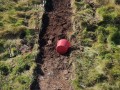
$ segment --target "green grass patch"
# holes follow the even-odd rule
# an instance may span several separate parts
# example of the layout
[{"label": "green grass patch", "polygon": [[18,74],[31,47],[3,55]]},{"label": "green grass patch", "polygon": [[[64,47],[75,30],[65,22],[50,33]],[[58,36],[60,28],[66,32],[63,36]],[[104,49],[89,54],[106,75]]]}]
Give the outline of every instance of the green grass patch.
[{"label": "green grass patch", "polygon": [[75,71],[76,71],[75,75],[75,79],[73,82],[73,84],[75,88],[75,90],[119,90],[120,88],[120,82],[119,84],[120,76],[120,72],[119,68],[120,64],[119,59],[120,61],[120,54],[119,56],[120,50],[120,32],[119,19],[120,15],[119,10],[119,6],[117,5],[115,5],[115,0],[113,2],[108,0],[108,2],[103,0],[94,0],[95,3],[94,4],[99,6],[93,10],[93,7],[89,6],[87,2],[86,4],[85,2],[81,0],[76,2],[75,3],[76,7],[76,11],[77,13],[75,17],[75,26],[76,30],[74,30],[74,34],[75,33],[77,32],[76,37],[77,42],[81,42],[80,46],[75,46],[78,47],[83,47],[82,51],[79,53],[75,54],[74,59],[76,60],[75,63]]}]

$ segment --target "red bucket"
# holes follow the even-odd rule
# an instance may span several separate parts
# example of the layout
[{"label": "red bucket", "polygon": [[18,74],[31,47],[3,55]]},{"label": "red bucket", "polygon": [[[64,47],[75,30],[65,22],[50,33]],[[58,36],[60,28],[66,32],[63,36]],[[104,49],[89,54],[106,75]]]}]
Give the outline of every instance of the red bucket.
[{"label": "red bucket", "polygon": [[56,51],[61,54],[65,54],[68,50],[70,47],[70,42],[65,39],[62,39],[57,42]]}]

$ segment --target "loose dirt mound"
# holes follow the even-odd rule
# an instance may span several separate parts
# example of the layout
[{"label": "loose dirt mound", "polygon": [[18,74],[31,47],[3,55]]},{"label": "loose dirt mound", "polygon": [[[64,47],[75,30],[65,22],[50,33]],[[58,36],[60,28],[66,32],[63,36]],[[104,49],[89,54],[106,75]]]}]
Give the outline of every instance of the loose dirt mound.
[{"label": "loose dirt mound", "polygon": [[42,28],[39,36],[40,52],[37,59],[37,63],[39,63],[39,64],[36,69],[36,72],[38,80],[33,83],[31,88],[33,89],[31,90],[73,90],[69,82],[71,70],[70,72],[70,66],[68,62],[69,62],[69,55],[62,56],[62,55],[57,54],[57,51],[56,53],[55,48],[57,40],[61,39],[62,38],[67,38],[66,34],[67,32],[67,31],[71,30],[71,14],[72,16],[71,4],[70,0],[47,0],[47,2],[45,6],[45,12],[43,16],[42,24]]}]

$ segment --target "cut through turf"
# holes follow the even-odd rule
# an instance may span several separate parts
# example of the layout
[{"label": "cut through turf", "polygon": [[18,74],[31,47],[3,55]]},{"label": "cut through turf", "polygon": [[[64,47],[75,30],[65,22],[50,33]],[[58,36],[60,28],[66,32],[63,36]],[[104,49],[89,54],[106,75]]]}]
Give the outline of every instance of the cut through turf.
[{"label": "cut through turf", "polygon": [[31,90],[73,90],[71,86],[69,81],[70,81],[71,68],[68,62],[69,62],[69,55],[67,55],[63,56],[58,54],[55,50],[56,43],[59,39],[66,38],[67,40],[67,36],[66,35],[68,31],[72,29],[71,22],[71,17],[72,13],[71,4],[70,0],[47,0],[45,7],[45,11],[43,15],[42,22],[42,27],[40,31],[39,38],[39,51],[40,51],[38,55],[36,60],[37,66],[34,72],[35,76],[36,74],[36,78],[34,81],[31,86]]}]

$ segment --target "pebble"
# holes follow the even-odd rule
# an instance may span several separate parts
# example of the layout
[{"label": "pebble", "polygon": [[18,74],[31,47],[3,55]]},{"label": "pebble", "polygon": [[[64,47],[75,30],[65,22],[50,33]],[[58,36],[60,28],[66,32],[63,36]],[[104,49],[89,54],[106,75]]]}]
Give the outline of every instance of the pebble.
[{"label": "pebble", "polygon": [[68,70],[64,70],[63,72],[65,75],[68,74]]},{"label": "pebble", "polygon": [[41,75],[40,80],[44,80],[44,77],[42,76]]},{"label": "pebble", "polygon": [[65,80],[68,80],[70,78],[66,77]]},{"label": "pebble", "polygon": [[52,41],[50,40],[48,40],[48,45],[51,45],[52,43]]},{"label": "pebble", "polygon": [[52,76],[53,74],[52,70],[51,72],[47,73],[48,76]]}]

